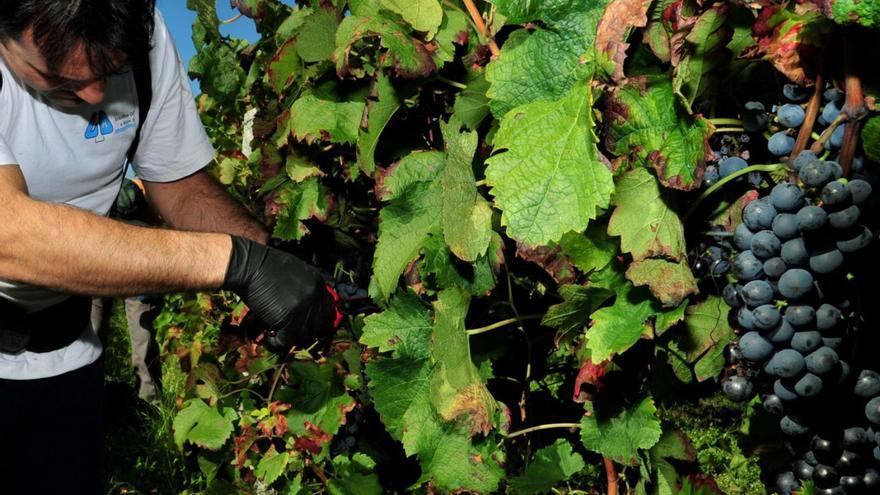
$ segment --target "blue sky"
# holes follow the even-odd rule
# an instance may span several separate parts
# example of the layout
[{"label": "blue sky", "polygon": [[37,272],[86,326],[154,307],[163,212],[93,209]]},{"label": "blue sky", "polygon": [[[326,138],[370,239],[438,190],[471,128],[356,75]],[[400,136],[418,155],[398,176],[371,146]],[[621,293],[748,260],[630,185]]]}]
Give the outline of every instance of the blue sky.
[{"label": "blue sky", "polygon": [[[157,6],[163,15],[177,47],[181,54],[184,64],[188,66],[189,60],[194,56],[195,52],[191,37],[192,24],[196,14],[186,8],[186,0],[157,0]],[[234,22],[221,27],[221,32],[226,35],[254,41],[258,38],[254,23],[251,19],[244,17]],[[222,19],[230,19],[236,15],[237,11],[231,8],[229,0],[217,0],[218,16]],[[194,92],[198,93],[198,84],[194,81],[193,86]],[[285,3],[292,4],[293,2],[285,1]]]}]

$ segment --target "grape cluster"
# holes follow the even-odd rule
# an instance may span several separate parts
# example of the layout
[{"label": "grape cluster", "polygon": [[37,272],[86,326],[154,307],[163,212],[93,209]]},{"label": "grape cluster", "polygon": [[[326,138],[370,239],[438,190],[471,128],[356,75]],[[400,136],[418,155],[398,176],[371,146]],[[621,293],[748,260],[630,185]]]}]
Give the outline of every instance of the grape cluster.
[{"label": "grape cluster", "polygon": [[[706,189],[722,179],[749,166],[749,152],[746,148],[752,138],[747,134],[723,134],[715,139],[713,149],[714,160],[707,166],[703,176],[702,185]],[[751,173],[748,180],[757,186],[761,183],[760,173]]]},{"label": "grape cluster", "polygon": [[765,410],[779,416],[780,430],[788,437],[792,454],[799,458],[792,471],[779,476],[777,489],[787,494],[803,480],[813,480],[819,494],[880,493],[880,477],[864,460],[874,460],[875,434],[866,425],[864,416],[843,420],[849,427],[840,429],[840,422],[828,421],[829,410],[816,404],[851,402],[853,394],[873,401],[863,405],[880,425],[880,375],[870,398],[841,384],[852,382],[845,341],[852,307],[846,296],[847,277],[846,258],[868,247],[875,235],[859,223],[863,206],[873,191],[865,180],[842,180],[842,168],[835,162],[822,160],[805,151],[793,161],[804,187],[786,182],[776,185],[768,195],[750,203],[743,211],[743,223],[735,229],[733,241],[739,251],[730,265],[736,281],[724,287],[723,298],[732,308],[731,318],[743,334],[727,353],[737,372],[723,381],[722,390],[732,400],[745,401],[761,391]]}]

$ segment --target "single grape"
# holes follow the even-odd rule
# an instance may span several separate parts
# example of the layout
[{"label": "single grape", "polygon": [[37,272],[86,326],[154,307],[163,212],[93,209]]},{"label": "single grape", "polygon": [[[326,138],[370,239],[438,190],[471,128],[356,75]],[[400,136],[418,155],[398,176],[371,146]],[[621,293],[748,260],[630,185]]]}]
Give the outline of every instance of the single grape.
[{"label": "single grape", "polygon": [[741,307],[737,313],[737,322],[742,329],[749,330],[755,330],[755,318],[753,312],[749,308],[745,307]]},{"label": "single grape", "polygon": [[729,262],[724,259],[720,259],[713,261],[710,267],[710,272],[713,277],[720,277],[729,270],[730,266]]},{"label": "single grape", "polygon": [[809,187],[819,188],[831,180],[834,174],[834,168],[826,162],[817,160],[805,164],[799,171],[799,178]]},{"label": "single grape", "polygon": [[867,444],[869,440],[866,430],[860,427],[852,427],[844,430],[842,446],[845,448],[854,450],[859,449]]},{"label": "single grape", "polygon": [[763,407],[766,412],[779,416],[784,415],[784,408],[783,401],[779,397],[774,394],[769,394],[764,397],[762,403]]},{"label": "single grape", "polygon": [[780,379],[777,379],[773,385],[773,390],[775,395],[779,397],[783,401],[792,401],[798,399],[799,397],[793,387],[788,385]]},{"label": "single grape", "polygon": [[[800,353],[793,349],[783,349],[772,356],[764,365],[764,369],[768,374],[782,378],[792,378],[800,375],[803,371],[805,367],[805,362],[803,357]],[[798,337],[796,332],[795,337]]]},{"label": "single grape", "polygon": [[844,125],[840,125],[832,131],[830,138],[826,141],[825,146],[826,149],[838,149],[842,146],[844,138],[846,126]]},{"label": "single grape", "polygon": [[803,460],[799,460],[792,464],[793,471],[796,477],[802,481],[810,481],[812,478],[813,468],[810,464]]},{"label": "single grape", "polygon": [[826,184],[821,193],[822,202],[827,206],[837,206],[846,204],[851,198],[847,185],[839,181],[833,181]]},{"label": "single grape", "polygon": [[789,100],[793,102],[801,102],[805,101],[810,97],[811,93],[809,89],[799,85],[788,83],[783,86],[783,95]]},{"label": "single grape", "polygon": [[819,394],[823,388],[823,382],[819,377],[811,373],[806,373],[794,384],[794,389],[799,396],[805,398],[812,397]]},{"label": "single grape", "polygon": [[857,230],[857,234],[846,240],[836,242],[837,248],[842,252],[847,254],[856,252],[868,247],[873,240],[874,235],[872,231],[865,227],[861,227]]},{"label": "single grape", "polygon": [[860,204],[870,198],[872,191],[872,186],[866,181],[859,179],[853,179],[847,184],[847,188],[851,196],[853,203]]},{"label": "single grape", "polygon": [[766,304],[756,308],[752,311],[755,321],[754,327],[760,330],[769,330],[777,327],[782,319],[779,310],[773,304]]},{"label": "single grape", "polygon": [[765,128],[769,122],[769,117],[763,104],[755,101],[745,103],[744,110],[742,115],[743,127],[747,132],[759,132]]},{"label": "single grape", "polygon": [[796,215],[798,220],[800,230],[804,232],[814,231],[824,227],[827,221],[827,214],[824,209],[816,206],[807,206],[799,210]]},{"label": "single grape", "polygon": [[817,331],[799,331],[794,334],[790,343],[791,350],[794,350],[801,354],[805,355],[810,353],[822,346],[824,342],[821,333]]},{"label": "single grape", "polygon": [[710,165],[706,167],[702,180],[702,185],[705,187],[709,187],[718,182],[721,177],[717,166],[713,165]]},{"label": "single grape", "polygon": [[739,249],[744,251],[749,249],[750,247],[751,240],[754,234],[744,223],[738,225],[734,232],[734,243]]},{"label": "single grape", "polygon": [[751,281],[763,276],[763,263],[755,257],[755,255],[750,251],[742,251],[733,261],[733,268],[734,274],[739,281]]},{"label": "single grape", "polygon": [[799,234],[799,222],[795,214],[787,213],[781,213],[775,217],[772,224],[772,231],[780,240],[784,241],[789,240],[795,237]]},{"label": "single grape", "polygon": [[811,291],[813,284],[813,276],[807,271],[802,269],[794,268],[789,270],[779,279],[779,290],[783,297],[794,300],[799,298],[805,295]]},{"label": "single grape", "polygon": [[809,465],[814,467],[819,464],[819,463],[814,454],[812,451],[808,451],[802,455],[803,459],[803,460],[809,464]]},{"label": "single grape", "polygon": [[740,295],[741,286],[734,284],[729,284],[723,289],[722,296],[725,302],[732,308],[736,308],[740,307],[742,303]]},{"label": "single grape", "polygon": [[773,220],[778,213],[767,198],[762,198],[748,204],[743,211],[743,220],[749,229],[755,232],[771,228]]},{"label": "single grape", "polygon": [[768,142],[768,151],[776,156],[783,156],[791,153],[795,145],[795,139],[782,130],[772,135]]},{"label": "single grape", "polygon": [[811,324],[815,320],[816,314],[814,309],[810,306],[802,305],[804,306],[787,306],[785,313],[785,319],[794,326],[803,326]]},{"label": "single grape", "polygon": [[773,345],[757,332],[749,332],[740,337],[739,347],[745,359],[754,362],[762,362],[768,358],[773,351]]},{"label": "single grape", "polygon": [[754,387],[750,380],[741,376],[736,375],[726,378],[722,385],[722,389],[726,397],[732,401],[737,402],[742,402],[751,399],[754,395]]},{"label": "single grape", "polygon": [[779,252],[781,248],[781,243],[778,237],[770,230],[764,230],[755,234],[752,239],[750,244],[750,248],[753,254],[760,259],[767,259],[776,256]]},{"label": "single grape", "polygon": [[829,102],[839,102],[844,98],[844,94],[841,90],[832,87],[828,89],[823,93],[823,97],[824,101]]},{"label": "single grape", "polygon": [[864,487],[864,484],[862,476],[850,475],[845,475],[840,477],[839,482],[840,495],[845,495],[861,493]]},{"label": "single grape", "polygon": [[831,170],[832,174],[833,180],[841,179],[844,174],[843,168],[838,162],[834,161],[826,161]]},{"label": "single grape", "polygon": [[778,257],[773,257],[765,261],[763,265],[763,269],[766,276],[771,279],[778,279],[788,268],[782,258]]},{"label": "single grape", "polygon": [[805,151],[800,152],[793,162],[792,161],[795,170],[800,171],[806,164],[819,161],[818,157],[815,154],[808,150],[803,150]]},{"label": "single grape", "polygon": [[789,182],[783,182],[778,184],[771,190],[770,197],[771,204],[780,212],[796,211],[802,207],[804,203],[804,193],[802,189],[796,185]]},{"label": "single grape", "polygon": [[773,343],[779,345],[788,344],[795,332],[794,328],[790,323],[783,319],[777,326],[776,328],[767,334],[767,338]]},{"label": "single grape", "polygon": [[775,487],[778,493],[786,495],[789,495],[799,489],[800,485],[792,472],[785,472],[777,475],[775,482]]},{"label": "single grape", "polygon": [[864,170],[864,156],[858,155],[853,158],[852,166],[851,164],[851,169],[853,173],[862,173]]},{"label": "single grape", "polygon": [[796,128],[801,126],[805,119],[805,112],[803,108],[798,105],[788,103],[778,107],[776,111],[777,119],[783,126],[791,128]]},{"label": "single grape", "polygon": [[837,270],[842,264],[844,260],[843,253],[837,249],[829,249],[815,254],[810,257],[809,264],[810,268],[816,273],[823,274],[830,274]]},{"label": "single grape", "polygon": [[865,407],[865,413],[868,420],[875,424],[880,424],[880,397],[875,397],[869,401]]},{"label": "single grape", "polygon": [[863,479],[864,484],[865,488],[872,488],[876,489],[880,488],[880,472],[872,468],[868,468],[865,472]]},{"label": "single grape", "polygon": [[[822,341],[824,345],[833,349],[836,351],[839,350],[844,340],[840,337],[823,337]],[[843,365],[843,362],[840,363]],[[848,369],[847,372],[848,375]]]},{"label": "single grape", "polygon": [[853,391],[856,396],[864,398],[871,398],[880,395],[880,374],[872,370],[865,369],[858,375]]},{"label": "single grape", "polygon": [[822,120],[827,124],[824,125],[829,125],[836,120],[836,118],[841,114],[841,109],[836,102],[829,102],[823,107],[821,115]]},{"label": "single grape", "polygon": [[720,162],[719,170],[721,178],[724,178],[747,167],[748,163],[740,157],[728,157]]},{"label": "single grape", "polygon": [[763,182],[763,175],[759,172],[751,172],[747,174],[747,179],[750,184],[757,188],[760,187]]},{"label": "single grape", "polygon": [[817,349],[805,357],[805,364],[808,371],[818,375],[823,375],[830,372],[839,362],[839,358],[837,354],[833,349],[824,346]]},{"label": "single grape", "polygon": [[787,415],[780,420],[780,427],[783,433],[789,436],[799,436],[807,434],[810,430],[806,423],[803,419]]},{"label": "single grape", "polygon": [[805,264],[809,261],[809,256],[803,238],[798,237],[785,242],[781,245],[780,255],[784,262],[789,266],[800,266]]},{"label": "single grape", "polygon": [[833,228],[840,229],[846,229],[853,226],[858,222],[860,215],[860,210],[858,206],[852,205],[840,211],[828,214],[828,222]]},{"label": "single grape", "polygon": [[843,318],[842,313],[835,307],[829,304],[822,304],[816,311],[816,322],[817,330],[824,331],[834,328]]},{"label": "single grape", "polygon": [[742,295],[744,302],[751,308],[755,308],[770,303],[773,299],[774,292],[772,286],[767,282],[763,280],[754,280],[747,283],[743,286]]},{"label": "single grape", "polygon": [[[853,474],[855,471],[863,468],[863,459],[858,453],[850,450],[843,450],[834,466],[836,470],[842,474]],[[859,478],[859,482],[861,482],[861,478]]]}]

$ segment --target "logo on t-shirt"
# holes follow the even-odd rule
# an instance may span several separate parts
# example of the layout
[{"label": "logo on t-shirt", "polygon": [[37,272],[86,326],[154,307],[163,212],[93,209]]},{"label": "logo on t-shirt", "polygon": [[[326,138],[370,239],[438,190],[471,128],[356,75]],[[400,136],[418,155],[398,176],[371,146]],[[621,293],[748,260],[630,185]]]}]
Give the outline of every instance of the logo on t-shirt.
[{"label": "logo on t-shirt", "polygon": [[91,117],[85,131],[84,138],[87,140],[95,139],[96,142],[100,142],[104,140],[104,137],[113,133],[114,127],[107,115],[104,111],[94,112]]}]

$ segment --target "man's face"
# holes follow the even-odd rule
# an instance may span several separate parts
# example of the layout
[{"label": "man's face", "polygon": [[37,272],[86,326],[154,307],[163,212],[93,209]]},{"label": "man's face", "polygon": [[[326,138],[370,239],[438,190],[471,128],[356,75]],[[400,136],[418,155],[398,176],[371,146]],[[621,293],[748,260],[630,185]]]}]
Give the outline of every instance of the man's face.
[{"label": "man's face", "polygon": [[[85,49],[81,45],[73,48],[61,67],[49,67],[33,39],[32,31],[29,27],[18,39],[10,39],[0,44],[0,55],[5,61],[10,69],[27,85],[45,96],[58,105],[64,107],[72,107],[84,102],[91,104],[100,104],[104,99],[107,74],[96,74],[89,65]],[[120,67],[125,58],[120,56]]]}]

